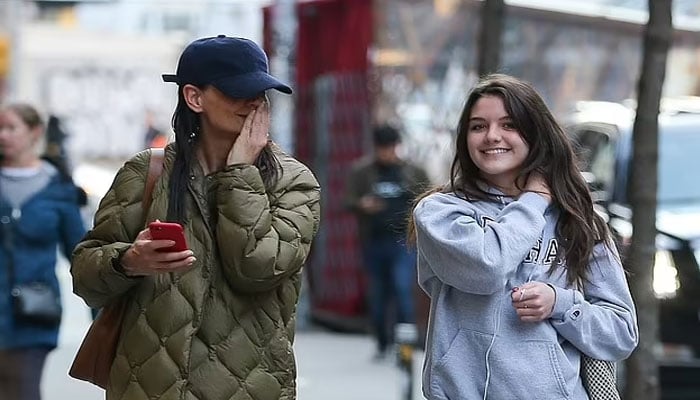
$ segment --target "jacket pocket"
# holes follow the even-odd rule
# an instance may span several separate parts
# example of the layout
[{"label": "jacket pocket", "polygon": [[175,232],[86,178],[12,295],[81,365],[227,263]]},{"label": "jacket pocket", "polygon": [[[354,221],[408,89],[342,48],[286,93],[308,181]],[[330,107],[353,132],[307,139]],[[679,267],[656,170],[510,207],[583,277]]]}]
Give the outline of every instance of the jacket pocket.
[{"label": "jacket pocket", "polygon": [[493,336],[475,331],[461,329],[457,333],[450,344],[446,353],[435,363],[430,372],[430,379],[431,391],[437,398],[458,399],[473,399],[482,398],[486,376],[485,363],[485,355]]},{"label": "jacket pocket", "polygon": [[491,345],[488,363],[490,372],[488,390],[488,399],[493,400],[527,399],[542,400],[568,399],[570,395],[567,389],[565,379],[561,369],[560,356],[554,343],[543,341],[525,341],[514,343],[504,341],[502,337],[497,337],[492,345],[493,335],[467,330],[460,330],[450,345],[445,355],[434,365],[430,381],[432,393],[451,399],[482,399],[486,387],[487,371],[486,353]]},{"label": "jacket pocket", "polygon": [[489,399],[525,399],[540,400],[569,399],[570,395],[562,368],[562,359],[565,357],[556,344],[548,341],[532,340],[517,342],[505,343],[499,347],[497,339],[490,358],[492,373],[489,394]]}]

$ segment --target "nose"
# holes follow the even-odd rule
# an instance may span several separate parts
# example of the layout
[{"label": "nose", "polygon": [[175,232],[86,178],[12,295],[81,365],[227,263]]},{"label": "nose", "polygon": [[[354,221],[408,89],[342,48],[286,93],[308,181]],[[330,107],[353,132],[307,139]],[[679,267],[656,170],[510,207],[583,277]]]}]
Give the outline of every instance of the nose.
[{"label": "nose", "polygon": [[488,128],[488,129],[485,136],[485,140],[488,142],[500,142],[502,137],[501,134],[499,127],[495,124],[491,124]]}]

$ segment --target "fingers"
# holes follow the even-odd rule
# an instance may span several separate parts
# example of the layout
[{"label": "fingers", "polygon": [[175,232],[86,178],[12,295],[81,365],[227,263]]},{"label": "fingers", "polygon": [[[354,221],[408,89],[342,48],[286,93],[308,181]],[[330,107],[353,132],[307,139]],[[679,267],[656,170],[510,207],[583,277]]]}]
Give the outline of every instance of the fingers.
[{"label": "fingers", "polygon": [[191,269],[193,265],[196,260],[196,258],[192,256],[174,262],[166,263],[161,264],[160,272],[171,272],[178,273],[185,272]]},{"label": "fingers", "polygon": [[256,115],[257,109],[253,109],[246,117],[243,126],[241,130],[241,134],[246,136],[250,135],[251,130],[253,125],[254,119]]},{"label": "fingers", "polygon": [[262,102],[258,107],[254,109],[247,115],[240,133],[236,139],[231,149],[227,158],[227,164],[242,163],[251,164],[255,161],[262,150],[268,143],[269,139],[270,117],[269,110],[269,106],[267,102]]},{"label": "fingers", "polygon": [[513,288],[511,295],[512,305],[520,319],[525,322],[535,322],[544,320],[550,316],[554,305],[554,290],[548,285],[542,282],[529,282],[517,287]]},{"label": "fingers", "polygon": [[156,261],[152,266],[152,270],[157,273],[174,272],[183,272],[190,269],[196,260],[196,258],[189,253],[190,255],[183,258],[171,259],[175,256],[180,257],[179,253],[162,253],[169,256],[163,261]]},{"label": "fingers", "polygon": [[138,241],[149,240],[151,239],[150,230],[147,228],[145,228],[145,229],[139,232],[135,240],[135,242]]},{"label": "fingers", "polygon": [[174,242],[170,240],[136,240],[126,252],[123,257],[121,263],[125,273],[130,276],[139,276],[154,275],[160,273],[181,271],[191,268],[196,260],[191,250],[187,250],[178,252],[172,252],[162,251],[162,249],[172,246]]},{"label": "fingers", "polygon": [[551,191],[544,176],[540,172],[534,171],[529,176],[526,183],[524,190],[537,193],[543,196],[551,202]]},{"label": "fingers", "polygon": [[269,110],[269,106],[267,102],[263,101],[260,106],[256,109],[251,134],[251,140],[258,146],[262,146],[266,145],[269,137],[270,117]]}]

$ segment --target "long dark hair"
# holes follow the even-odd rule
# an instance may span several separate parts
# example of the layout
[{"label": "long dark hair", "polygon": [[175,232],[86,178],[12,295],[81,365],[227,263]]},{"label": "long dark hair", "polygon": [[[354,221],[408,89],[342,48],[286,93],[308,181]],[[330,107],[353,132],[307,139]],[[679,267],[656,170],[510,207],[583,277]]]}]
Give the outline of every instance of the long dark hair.
[{"label": "long dark hair", "polygon": [[[610,236],[604,220],[594,211],[592,199],[587,186],[577,166],[575,154],[571,142],[540,96],[530,84],[508,75],[492,74],[481,79],[468,97],[457,126],[456,153],[452,164],[449,184],[430,190],[418,198],[414,204],[429,194],[440,191],[460,194],[469,199],[491,201],[495,199],[478,184],[481,178],[478,168],[469,156],[467,145],[468,123],[475,103],[484,96],[496,96],[500,98],[515,127],[529,147],[529,151],[516,180],[516,187],[522,189],[521,185],[534,172],[542,174],[551,191],[553,203],[559,207],[561,213],[556,229],[557,238],[563,243],[563,253],[559,254],[549,270],[551,274],[561,258],[566,257],[568,284],[583,283],[586,279],[589,260],[595,245],[602,241],[611,247]],[[409,239],[415,241],[415,222],[409,220]]]},{"label": "long dark hair", "polygon": [[[178,88],[178,102],[172,118],[172,125],[175,135],[175,144],[176,152],[169,183],[169,198],[167,215],[168,221],[176,221],[184,225],[187,218],[186,194],[188,190],[189,175],[193,165],[197,162],[195,150],[200,133],[200,116],[189,108],[185,100],[182,87]],[[259,170],[265,186],[268,193],[278,180],[281,172],[281,165],[269,143],[261,152],[254,164]]]}]

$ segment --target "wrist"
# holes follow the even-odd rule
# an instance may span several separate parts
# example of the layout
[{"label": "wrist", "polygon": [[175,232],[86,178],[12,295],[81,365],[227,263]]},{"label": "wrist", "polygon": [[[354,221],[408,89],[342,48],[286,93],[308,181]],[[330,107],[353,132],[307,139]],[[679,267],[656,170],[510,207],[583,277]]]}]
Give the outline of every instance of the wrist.
[{"label": "wrist", "polygon": [[126,255],[131,248],[127,248],[127,250],[120,253],[113,261],[113,269],[118,272],[126,276],[131,276],[129,272],[129,268],[125,265],[125,260],[127,257]]},{"label": "wrist", "polygon": [[551,308],[547,317],[548,318],[550,318],[554,312],[555,307],[557,298],[557,292],[555,288],[552,284],[547,283],[547,286],[552,290],[553,294],[553,299],[552,303]]}]

